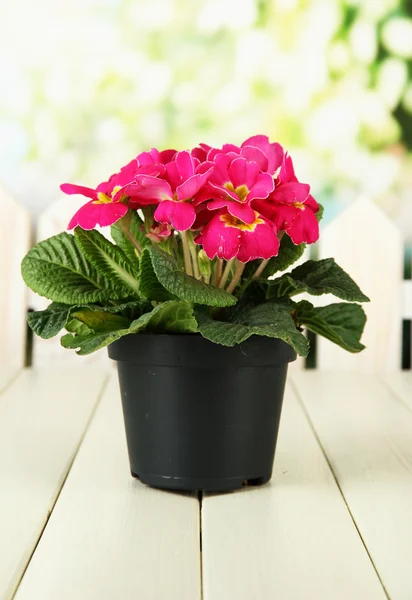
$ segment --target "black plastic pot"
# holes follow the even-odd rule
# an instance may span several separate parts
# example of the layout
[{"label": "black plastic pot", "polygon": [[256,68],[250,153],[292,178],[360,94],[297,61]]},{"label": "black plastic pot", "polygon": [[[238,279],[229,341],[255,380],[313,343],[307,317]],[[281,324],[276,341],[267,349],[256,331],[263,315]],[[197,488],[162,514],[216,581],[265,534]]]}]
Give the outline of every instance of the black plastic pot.
[{"label": "black plastic pot", "polygon": [[124,336],[109,347],[109,357],[117,361],[128,448],[132,475],[149,485],[166,489],[224,491],[238,488],[246,483],[258,485],[267,482],[271,476],[288,364],[297,356],[289,345],[280,340],[254,336],[238,346],[226,347],[214,344],[197,335],[136,335]]}]

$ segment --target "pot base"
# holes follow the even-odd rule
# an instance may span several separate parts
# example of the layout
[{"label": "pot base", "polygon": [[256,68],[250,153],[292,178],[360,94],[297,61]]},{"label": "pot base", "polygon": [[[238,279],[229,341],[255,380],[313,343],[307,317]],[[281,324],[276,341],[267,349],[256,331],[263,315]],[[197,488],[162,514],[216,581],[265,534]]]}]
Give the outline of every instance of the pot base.
[{"label": "pot base", "polygon": [[145,484],[155,488],[167,490],[194,491],[221,492],[235,490],[248,486],[260,486],[265,484],[271,479],[271,474],[264,476],[247,479],[238,477],[222,479],[198,479],[192,478],[163,476],[143,474],[138,475],[132,472],[132,476]]}]

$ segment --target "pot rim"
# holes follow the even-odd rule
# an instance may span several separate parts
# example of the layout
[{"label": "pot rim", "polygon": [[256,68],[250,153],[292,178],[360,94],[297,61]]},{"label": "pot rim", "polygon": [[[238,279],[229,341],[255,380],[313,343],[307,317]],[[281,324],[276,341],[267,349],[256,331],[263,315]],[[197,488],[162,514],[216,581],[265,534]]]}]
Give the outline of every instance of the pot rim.
[{"label": "pot rim", "polygon": [[109,358],[119,362],[130,362],[140,366],[190,367],[203,368],[258,367],[272,367],[281,366],[296,360],[296,353],[290,345],[280,339],[254,335],[243,342],[231,347],[223,346],[207,340],[198,333],[167,334],[147,333],[128,334],[113,343],[108,347]]}]

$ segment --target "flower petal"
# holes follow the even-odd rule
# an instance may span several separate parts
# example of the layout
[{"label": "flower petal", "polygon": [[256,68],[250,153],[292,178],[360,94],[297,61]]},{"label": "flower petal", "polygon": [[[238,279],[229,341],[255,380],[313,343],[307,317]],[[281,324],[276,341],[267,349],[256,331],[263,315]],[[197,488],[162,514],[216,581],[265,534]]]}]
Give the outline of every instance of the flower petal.
[{"label": "flower petal", "polygon": [[302,210],[300,210],[290,225],[286,228],[286,232],[297,246],[298,245],[304,242],[309,244],[317,241],[319,237],[319,225],[316,216],[309,207]]},{"label": "flower petal", "polygon": [[169,223],[178,231],[185,231],[191,228],[195,220],[196,216],[195,210],[192,204],[181,202],[176,202],[168,200],[165,200],[158,205],[154,214],[154,218],[160,223]]},{"label": "flower petal", "polygon": [[220,219],[221,215],[216,215],[205,227],[200,235],[195,239],[196,243],[201,243],[207,256],[211,259],[217,256],[226,260],[230,260],[237,255],[239,248],[241,236],[241,231],[237,228],[228,226]]},{"label": "flower petal", "polygon": [[178,172],[182,182],[193,176],[195,172],[196,160],[188,151],[182,151],[177,153],[175,160]]},{"label": "flower petal", "polygon": [[242,143],[242,148],[250,146],[258,148],[264,153],[267,158],[268,162],[266,170],[272,175],[282,166],[284,154],[284,151],[281,145],[277,143],[270,143],[269,138],[264,135],[256,135],[249,138]]},{"label": "flower petal", "polygon": [[257,225],[253,231],[243,230],[241,236],[241,242],[237,256],[238,260],[245,263],[257,259],[268,259],[278,254],[280,242],[275,232],[269,224],[265,222]]},{"label": "flower petal", "polygon": [[310,190],[310,185],[297,182],[290,182],[288,183],[281,183],[280,185],[276,186],[274,192],[270,195],[270,200],[275,202],[292,204],[297,202],[300,203],[304,203],[308,197]]},{"label": "flower petal", "polygon": [[258,177],[256,183],[250,188],[246,200],[250,201],[254,199],[263,199],[268,197],[270,193],[274,190],[275,184],[272,176],[268,173],[261,173]]},{"label": "flower petal", "polygon": [[66,183],[60,185],[61,191],[68,195],[79,194],[92,199],[97,199],[97,190],[93,189],[83,186]]},{"label": "flower petal", "polygon": [[264,152],[257,147],[251,146],[244,146],[241,150],[241,156],[250,162],[251,161],[255,162],[259,167],[261,171],[267,171],[268,167],[268,159]]},{"label": "flower petal", "polygon": [[233,216],[239,219],[245,223],[250,224],[255,221],[255,212],[249,205],[222,198],[223,199],[217,199],[210,201],[207,205],[208,210],[214,210],[218,209],[227,208],[228,212]]},{"label": "flower petal", "polygon": [[94,201],[90,201],[79,209],[75,214],[68,225],[68,229],[70,230],[78,226],[85,230],[91,230],[98,226],[104,227],[112,225],[125,215],[129,208],[123,203],[118,202],[102,203]]},{"label": "flower petal", "polygon": [[255,185],[259,172],[259,166],[254,162],[249,162],[245,159],[240,157],[233,160],[230,165],[229,170],[230,179],[234,187],[236,188],[245,184],[249,190]]},{"label": "flower petal", "polygon": [[194,175],[190,177],[179,186],[177,187],[176,192],[178,200],[185,200],[192,199],[206,183],[212,172],[212,169],[210,169],[206,172],[201,174]]},{"label": "flower petal", "polygon": [[162,179],[148,175],[137,175],[134,182],[126,187],[125,192],[128,196],[132,197],[134,201],[143,204],[141,205],[153,204],[173,197],[173,193],[169,184]]},{"label": "flower petal", "polygon": [[293,221],[301,210],[301,209],[292,204],[284,203],[278,203],[262,200],[255,200],[252,204],[254,209],[255,209],[275,225],[276,229],[281,230],[285,230]]}]

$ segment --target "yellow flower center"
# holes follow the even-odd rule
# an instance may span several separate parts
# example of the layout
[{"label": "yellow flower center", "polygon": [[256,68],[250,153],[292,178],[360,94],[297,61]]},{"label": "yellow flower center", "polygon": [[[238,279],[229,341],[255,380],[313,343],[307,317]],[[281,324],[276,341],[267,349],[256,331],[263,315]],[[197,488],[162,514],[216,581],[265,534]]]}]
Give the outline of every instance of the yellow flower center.
[{"label": "yellow flower center", "polygon": [[234,192],[238,197],[240,201],[244,202],[249,192],[249,190],[247,186],[243,184],[235,188],[233,184],[230,182],[226,182],[223,187],[229,191]]},{"label": "yellow flower center", "polygon": [[300,209],[301,210],[305,210],[305,208],[304,204],[303,204],[299,202],[294,202],[293,205],[294,206]]},{"label": "yellow flower center", "polygon": [[226,227],[234,227],[239,229],[242,231],[254,231],[257,225],[264,223],[263,219],[260,218],[258,213],[255,211],[255,221],[250,224],[245,223],[239,219],[229,214],[221,215],[220,220],[224,223]]},{"label": "yellow flower center", "polygon": [[112,199],[110,198],[105,194],[101,192],[98,192],[97,197],[98,195],[98,199],[93,201],[94,204],[102,204],[111,203],[112,201]]}]

